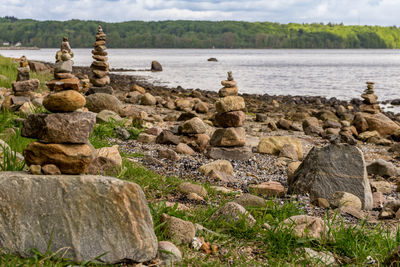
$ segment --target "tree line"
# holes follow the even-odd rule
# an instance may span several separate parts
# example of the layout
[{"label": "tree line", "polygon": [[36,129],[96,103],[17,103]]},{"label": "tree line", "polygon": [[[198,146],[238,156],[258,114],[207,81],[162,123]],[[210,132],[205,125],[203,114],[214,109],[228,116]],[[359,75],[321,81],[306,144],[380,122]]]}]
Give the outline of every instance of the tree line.
[{"label": "tree line", "polygon": [[109,23],[98,21],[71,20],[67,21],[39,21],[28,19],[18,19],[14,17],[0,17],[0,45],[4,42],[16,43],[21,42],[23,46],[36,46],[42,48],[50,48],[59,47],[62,36],[67,36],[72,47],[79,48],[87,48],[92,47],[97,30],[97,26],[101,25],[108,38],[107,43],[108,48],[400,48],[400,30],[395,26],[390,27],[374,26],[346,26],[342,24],[325,24],[321,23],[301,24],[295,23],[283,24],[267,22],[214,21],[160,21],[154,22],[133,21],[117,23]]}]

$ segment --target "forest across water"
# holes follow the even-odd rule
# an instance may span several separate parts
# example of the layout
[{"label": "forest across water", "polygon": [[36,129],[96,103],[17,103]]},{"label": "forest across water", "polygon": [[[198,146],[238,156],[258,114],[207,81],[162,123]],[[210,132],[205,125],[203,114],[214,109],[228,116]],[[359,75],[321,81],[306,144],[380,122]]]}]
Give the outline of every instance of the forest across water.
[{"label": "forest across water", "polygon": [[113,48],[337,48],[400,48],[400,29],[395,26],[386,27],[382,26],[359,26],[327,23],[329,24],[318,23],[304,24],[293,23],[285,24],[266,22],[218,21],[191,21],[187,20],[173,21],[134,21],[115,23],[108,23],[100,21],[71,20],[67,21],[40,21],[29,19],[18,19],[14,17],[0,17],[0,46],[4,43],[20,43],[24,46],[36,46],[42,48],[51,48],[58,47],[63,36],[68,36],[71,46],[77,48],[87,48],[92,47],[94,41],[92,37],[95,33],[98,25],[101,25],[108,36],[108,47]]}]

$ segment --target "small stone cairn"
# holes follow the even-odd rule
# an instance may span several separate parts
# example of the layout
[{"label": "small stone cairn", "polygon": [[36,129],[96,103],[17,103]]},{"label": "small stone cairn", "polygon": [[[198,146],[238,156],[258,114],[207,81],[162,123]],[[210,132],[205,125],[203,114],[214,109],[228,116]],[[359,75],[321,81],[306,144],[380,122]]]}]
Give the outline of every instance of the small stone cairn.
[{"label": "small stone cairn", "polygon": [[16,96],[22,96],[27,97],[31,96],[32,92],[35,92],[38,88],[40,83],[38,79],[30,79],[30,70],[29,63],[26,57],[22,56],[20,59],[19,63],[20,67],[17,68],[17,73],[18,71],[16,82],[12,83],[13,94]]},{"label": "small stone cairn", "polygon": [[18,72],[16,81],[25,81],[30,79],[30,70],[29,63],[26,57],[24,56],[23,55],[20,59],[19,63],[20,67],[18,69],[17,67],[17,72]]},{"label": "small stone cairn", "polygon": [[86,102],[85,97],[79,93],[79,80],[72,73],[72,69],[73,63],[72,59],[73,55],[67,39],[64,38],[60,51],[57,52],[54,73],[55,79],[50,81],[46,84],[51,92],[43,101],[43,105],[51,114],[44,113],[32,114],[28,116],[23,125],[21,136],[38,139],[39,140],[31,143],[25,148],[24,153],[25,161],[37,175],[42,170],[45,174],[79,174],[87,172],[88,167],[93,157],[92,147],[88,145],[89,135],[93,128],[96,118],[95,114],[90,112],[79,112],[77,110],[85,106]]},{"label": "small stone cairn", "polygon": [[249,155],[248,149],[243,147],[246,145],[246,133],[244,128],[242,127],[245,120],[245,115],[243,111],[245,108],[245,103],[243,98],[238,95],[238,89],[237,84],[232,76],[232,72],[228,72],[228,79],[220,82],[224,87],[219,92],[220,99],[216,103],[216,110],[217,112],[215,116],[214,123],[218,127],[210,139],[211,150],[209,152],[209,156],[216,159],[218,158],[229,159],[240,159],[245,155]]},{"label": "small stone cairn", "polygon": [[12,83],[12,92],[6,96],[4,102],[3,100],[2,108],[12,111],[17,111],[25,115],[29,114],[33,112],[34,106],[31,101],[31,100],[35,98],[37,89],[39,88],[40,83],[38,79],[30,79],[30,70],[29,63],[26,57],[22,56],[19,61],[19,66],[17,69],[17,76],[16,81]]},{"label": "small stone cairn", "polygon": [[364,112],[375,114],[380,112],[381,111],[377,100],[378,98],[376,94],[374,92],[374,83],[372,82],[366,82],[367,86],[367,88],[361,96],[364,100],[363,101],[364,104],[360,105],[360,110]]},{"label": "small stone cairn", "polygon": [[98,30],[96,36],[96,41],[94,44],[94,48],[92,51],[93,56],[92,57],[94,60],[90,67],[93,75],[90,81],[94,85],[87,91],[86,95],[97,93],[103,93],[112,94],[113,90],[111,86],[109,86],[110,82],[109,71],[108,54],[106,51],[106,35],[103,31],[101,26],[98,26]]}]

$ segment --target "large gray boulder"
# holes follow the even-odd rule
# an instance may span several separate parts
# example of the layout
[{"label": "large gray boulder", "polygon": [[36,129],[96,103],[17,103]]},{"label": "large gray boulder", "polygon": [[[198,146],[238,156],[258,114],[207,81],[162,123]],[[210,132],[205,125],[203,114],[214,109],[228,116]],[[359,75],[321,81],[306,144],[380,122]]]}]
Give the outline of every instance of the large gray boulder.
[{"label": "large gray boulder", "polygon": [[0,172],[0,233],[0,247],[12,253],[16,253],[26,257],[32,256],[32,248],[45,253],[50,243],[50,252],[60,255],[78,262],[92,260],[105,253],[98,261],[111,264],[126,260],[130,260],[134,262],[144,262],[155,258],[157,251],[157,239],[154,232],[152,218],[143,192],[137,184],[110,177],[83,175],[74,176],[60,175],[31,175],[21,172]]},{"label": "large gray boulder", "polygon": [[83,143],[87,143],[90,134],[96,121],[96,114],[91,112],[72,112],[68,113],[56,113],[48,114],[42,113],[29,115],[28,118],[24,121],[21,133],[22,136],[38,139],[43,142],[48,143],[72,143],[76,144]]},{"label": "large gray boulder", "polygon": [[337,145],[332,144],[321,148],[313,148],[296,171],[293,178],[289,182],[289,193],[309,193],[312,199],[321,198],[330,199],[333,194],[338,191],[342,191],[350,193],[360,198],[363,208],[368,210],[372,208],[372,195],[368,179],[363,153],[357,147],[345,144]]}]

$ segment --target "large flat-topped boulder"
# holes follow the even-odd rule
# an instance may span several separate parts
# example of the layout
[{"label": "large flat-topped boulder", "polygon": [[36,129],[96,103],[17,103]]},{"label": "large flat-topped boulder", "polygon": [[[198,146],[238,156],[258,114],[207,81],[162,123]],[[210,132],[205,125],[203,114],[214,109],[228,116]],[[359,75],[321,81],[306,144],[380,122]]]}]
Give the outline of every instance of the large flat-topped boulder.
[{"label": "large flat-topped boulder", "polygon": [[362,112],[358,112],[360,113],[356,113],[353,124],[359,132],[370,131],[377,131],[383,138],[394,133],[399,130],[400,130],[400,126],[382,113],[373,114]]},{"label": "large flat-topped boulder", "polygon": [[357,147],[345,144],[339,145],[332,144],[322,148],[313,148],[296,171],[293,178],[289,182],[289,193],[296,193],[300,194],[309,193],[312,199],[321,198],[330,199],[335,192],[342,191],[350,193],[360,198],[364,209],[372,209],[372,195],[366,169],[363,153]]},{"label": "large flat-topped boulder", "polygon": [[74,176],[60,175],[31,175],[21,172],[0,172],[0,209],[2,216],[0,216],[0,247],[12,253],[17,253],[25,257],[32,256],[32,248],[45,253],[49,247],[51,253],[62,255],[66,252],[65,257],[80,262],[92,260],[103,254],[98,260],[102,262],[111,264],[126,260],[137,262],[144,262],[155,258],[157,251],[157,239],[154,232],[152,218],[143,191],[137,184],[110,177],[87,175]]}]

